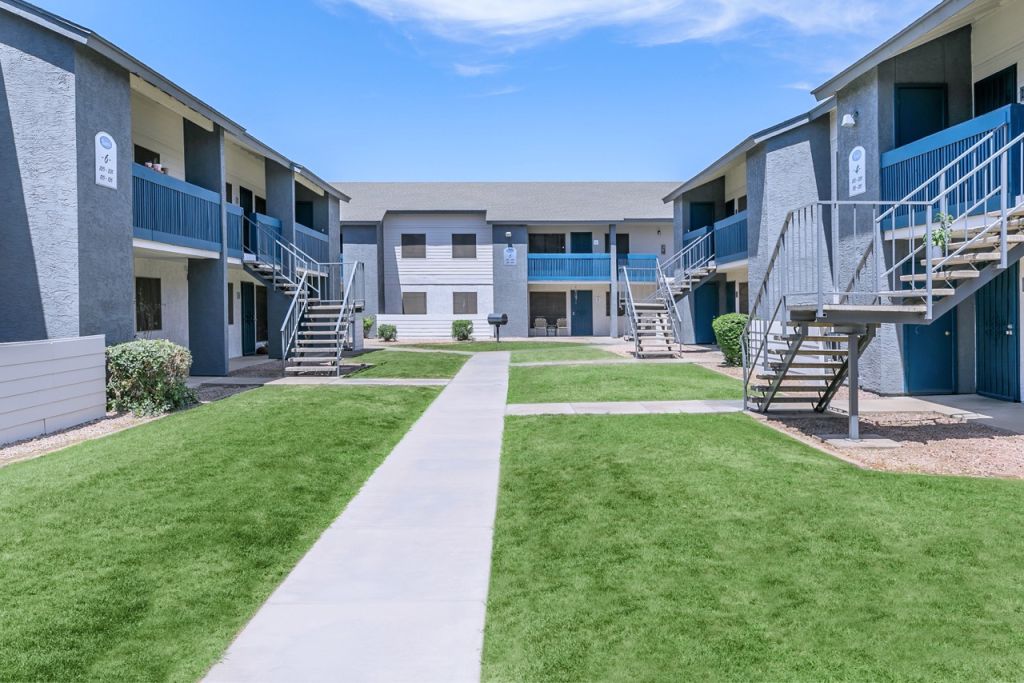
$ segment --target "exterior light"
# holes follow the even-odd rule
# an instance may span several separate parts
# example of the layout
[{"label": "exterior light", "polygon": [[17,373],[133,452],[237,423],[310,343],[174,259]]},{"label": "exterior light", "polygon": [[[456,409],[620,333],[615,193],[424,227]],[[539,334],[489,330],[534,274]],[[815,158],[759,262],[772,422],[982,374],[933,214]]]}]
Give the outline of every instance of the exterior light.
[{"label": "exterior light", "polygon": [[843,115],[841,122],[841,126],[845,128],[852,128],[856,126],[858,117],[859,117],[859,112],[856,111],[852,114],[847,114]]}]

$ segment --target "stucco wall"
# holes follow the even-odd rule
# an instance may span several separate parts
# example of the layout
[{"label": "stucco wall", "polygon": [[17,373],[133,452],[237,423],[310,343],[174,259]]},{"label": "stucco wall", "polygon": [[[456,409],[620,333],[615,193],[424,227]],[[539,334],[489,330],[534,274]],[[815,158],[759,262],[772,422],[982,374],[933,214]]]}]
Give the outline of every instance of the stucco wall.
[{"label": "stucco wall", "polygon": [[136,91],[131,91],[132,133],[133,142],[159,154],[161,164],[166,170],[169,176],[185,180],[185,150],[183,120],[182,116]]},{"label": "stucco wall", "polygon": [[347,225],[342,227],[341,233],[342,249],[345,263],[352,263],[359,262],[363,264],[365,300],[367,304],[363,315],[370,316],[376,316],[381,310],[380,301],[382,281],[381,276],[382,271],[378,267],[379,258],[377,242],[378,226],[374,225]]},{"label": "stucco wall", "polygon": [[[128,73],[90,50],[79,47],[76,60],[77,74],[76,82],[78,150],[78,234],[80,335],[104,334],[108,345],[132,339],[134,331],[132,248],[132,162],[130,86]],[[118,179],[116,190],[95,184],[95,135],[101,131],[109,133],[117,143]]]},{"label": "stucco wall", "polygon": [[[133,335],[144,339],[167,339],[189,349],[189,318],[188,259],[184,258],[157,259],[153,258],[134,258],[135,277],[159,278],[161,285],[161,330],[138,332]],[[132,329],[135,330],[134,281],[130,290],[132,298]]]},{"label": "stucco wall", "polygon": [[244,148],[229,138],[226,138],[225,145],[226,181],[232,184],[232,197],[228,198],[231,203],[239,204],[239,187],[243,186],[250,190],[256,195],[266,198],[266,183],[264,158]]},{"label": "stucco wall", "polygon": [[9,15],[0,24],[0,224],[3,228],[3,246],[0,257],[0,342],[78,336],[79,330],[78,209],[78,180],[76,171],[75,74],[75,53],[70,42],[19,18]]},{"label": "stucco wall", "polygon": [[[494,301],[493,310],[482,311],[486,314],[492,313],[507,314],[509,319],[507,326],[502,330],[502,334],[512,337],[526,337],[530,323],[527,290],[528,256],[528,229],[524,226],[493,226],[493,291]],[[517,252],[515,265],[504,265],[504,251],[507,245],[505,232],[511,232],[511,245]]]}]

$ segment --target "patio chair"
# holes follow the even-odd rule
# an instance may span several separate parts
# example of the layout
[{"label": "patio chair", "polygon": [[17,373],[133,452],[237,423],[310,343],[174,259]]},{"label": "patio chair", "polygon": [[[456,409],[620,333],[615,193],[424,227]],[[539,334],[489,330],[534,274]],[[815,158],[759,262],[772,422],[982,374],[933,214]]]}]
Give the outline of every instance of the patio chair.
[{"label": "patio chair", "polygon": [[545,318],[541,317],[538,317],[533,319],[533,326],[534,336],[547,336],[547,322]]},{"label": "patio chair", "polygon": [[558,318],[556,321],[556,336],[568,336],[569,332],[568,323],[566,318]]}]

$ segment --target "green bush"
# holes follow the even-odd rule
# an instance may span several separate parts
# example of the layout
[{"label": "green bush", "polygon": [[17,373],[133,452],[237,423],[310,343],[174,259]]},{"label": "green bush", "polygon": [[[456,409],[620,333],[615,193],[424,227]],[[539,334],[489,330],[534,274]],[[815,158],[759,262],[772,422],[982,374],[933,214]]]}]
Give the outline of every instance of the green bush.
[{"label": "green bush", "polygon": [[453,339],[460,341],[467,341],[471,339],[473,332],[473,323],[469,320],[456,320],[452,322],[451,331]]},{"label": "green bush", "polygon": [[397,337],[397,329],[395,325],[389,324],[382,324],[378,326],[378,337],[385,342],[395,341]]},{"label": "green bush", "polygon": [[371,330],[375,322],[375,316],[364,316],[363,319],[363,324],[364,336],[369,336]]},{"label": "green bush", "polygon": [[106,351],[107,400],[108,411],[131,411],[139,415],[151,415],[189,406],[197,402],[196,394],[185,384],[192,362],[191,353],[185,348],[166,340],[151,339],[134,341],[108,347]]},{"label": "green bush", "polygon": [[738,365],[742,364],[741,336],[748,319],[748,315],[737,313],[729,313],[718,317],[712,321],[712,327],[719,347],[725,357],[726,363],[730,365]]}]

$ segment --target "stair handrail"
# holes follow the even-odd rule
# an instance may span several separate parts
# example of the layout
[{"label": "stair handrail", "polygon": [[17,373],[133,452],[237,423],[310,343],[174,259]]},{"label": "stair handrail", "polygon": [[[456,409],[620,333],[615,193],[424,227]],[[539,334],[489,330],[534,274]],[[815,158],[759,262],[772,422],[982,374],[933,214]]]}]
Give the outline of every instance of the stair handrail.
[{"label": "stair handrail", "polygon": [[[270,265],[274,267],[271,280],[276,284],[280,276],[288,283],[297,285],[309,275],[320,271],[318,262],[300,249],[294,243],[286,241],[284,237],[243,213],[243,220],[255,233],[257,244],[254,252],[252,245],[248,247],[243,246],[243,250],[261,259],[265,256],[271,256]],[[319,297],[322,293],[323,283],[317,284],[310,283],[310,289]],[[260,249],[263,244],[268,244],[270,248],[269,254]]]},{"label": "stair handrail", "polygon": [[297,338],[302,319],[308,306],[309,283],[303,276],[292,298],[291,303],[285,315],[280,331],[282,343],[281,348],[281,358],[286,361],[291,350]]},{"label": "stair handrail", "polygon": [[620,294],[624,299],[626,306],[626,316],[630,326],[634,344],[634,356],[639,357],[640,350],[639,345],[639,336],[636,321],[636,312],[629,277],[626,266],[621,266],[619,270],[621,274],[624,286],[620,285]]},{"label": "stair handrail", "polygon": [[659,261],[656,265],[656,278],[657,286],[655,292],[655,299],[660,297],[669,313],[672,325],[674,340],[676,344],[682,345],[682,317],[678,307],[678,301],[676,300],[664,270]]},{"label": "stair handrail", "polygon": [[340,374],[342,352],[349,329],[349,319],[355,314],[356,302],[354,294],[357,273],[361,272],[362,262],[352,262],[352,271],[344,285],[343,296],[339,313],[335,326],[334,335],[336,344],[335,353],[335,365],[336,373]]}]

